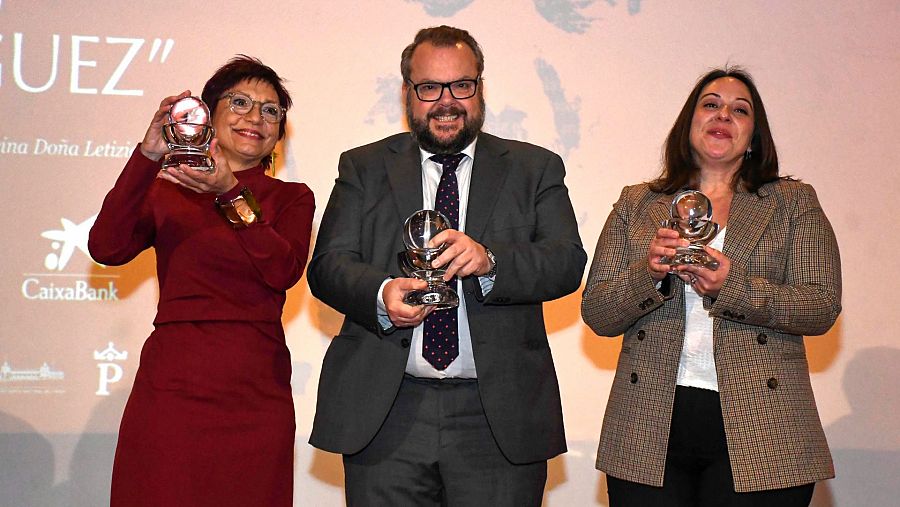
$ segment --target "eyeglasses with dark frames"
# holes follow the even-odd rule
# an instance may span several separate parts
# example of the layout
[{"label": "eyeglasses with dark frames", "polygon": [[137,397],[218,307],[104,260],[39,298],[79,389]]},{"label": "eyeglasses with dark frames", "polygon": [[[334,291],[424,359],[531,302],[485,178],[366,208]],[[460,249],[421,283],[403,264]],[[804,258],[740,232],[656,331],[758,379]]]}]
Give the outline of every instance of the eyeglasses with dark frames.
[{"label": "eyeglasses with dark frames", "polygon": [[463,79],[450,82],[429,82],[413,83],[410,79],[406,82],[412,86],[419,100],[425,102],[435,102],[441,99],[445,88],[448,90],[453,98],[460,100],[471,98],[476,94],[479,82],[481,77],[474,79]]},{"label": "eyeglasses with dark frames", "polygon": [[265,122],[272,123],[277,123],[281,121],[284,116],[285,109],[277,103],[271,102],[263,102],[254,100],[246,94],[239,92],[230,92],[222,96],[222,98],[228,98],[231,111],[240,115],[246,115],[252,111],[254,105],[259,104],[260,108],[260,115]]}]

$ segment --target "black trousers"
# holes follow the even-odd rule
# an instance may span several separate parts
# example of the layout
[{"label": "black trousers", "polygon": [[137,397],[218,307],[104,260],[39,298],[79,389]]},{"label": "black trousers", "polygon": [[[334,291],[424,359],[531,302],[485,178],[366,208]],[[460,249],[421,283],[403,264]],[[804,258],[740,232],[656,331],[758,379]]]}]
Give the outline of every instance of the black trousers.
[{"label": "black trousers", "polygon": [[371,443],[358,454],[344,456],[346,498],[348,507],[365,506],[416,507],[439,506],[502,506],[517,507],[540,506],[547,475],[547,461],[518,465],[510,463],[499,450],[486,420],[475,380],[429,380],[406,376],[386,421]]},{"label": "black trousers", "polygon": [[815,483],[795,487],[757,492],[735,493],[718,392],[709,390],[679,386],[676,390],[663,487],[659,488],[606,476],[611,507],[807,507],[811,500]]}]

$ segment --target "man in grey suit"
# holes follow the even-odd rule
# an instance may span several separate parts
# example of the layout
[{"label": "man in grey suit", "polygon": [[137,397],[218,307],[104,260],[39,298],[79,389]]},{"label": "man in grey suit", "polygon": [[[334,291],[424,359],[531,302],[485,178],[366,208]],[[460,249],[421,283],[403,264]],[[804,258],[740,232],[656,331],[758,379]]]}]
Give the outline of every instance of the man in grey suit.
[{"label": "man in grey suit", "polygon": [[[322,366],[315,419],[310,442],[323,450],[344,454],[347,505],[403,506],[541,505],[548,459],[566,450],[558,385],[543,320],[542,303],[571,293],[579,287],[586,261],[564,178],[563,162],[557,154],[529,144],[502,139],[481,132],[485,110],[482,87],[483,55],[477,42],[464,30],[443,26],[421,30],[402,54],[401,69],[410,131],[341,154],[337,179],[323,217],[307,279],[314,295],[346,316],[340,334],[332,340]],[[441,310],[403,303],[407,292],[427,287],[423,281],[402,276],[397,253],[404,250],[401,234],[405,218],[422,208],[442,210],[455,226],[434,238],[447,246],[434,265],[448,269],[445,277],[460,295],[459,309]]]}]

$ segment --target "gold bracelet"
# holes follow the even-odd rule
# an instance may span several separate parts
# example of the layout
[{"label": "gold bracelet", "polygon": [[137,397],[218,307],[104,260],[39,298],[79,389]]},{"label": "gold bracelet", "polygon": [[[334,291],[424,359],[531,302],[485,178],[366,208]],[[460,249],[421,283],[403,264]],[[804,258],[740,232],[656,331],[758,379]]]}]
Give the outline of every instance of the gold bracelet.
[{"label": "gold bracelet", "polygon": [[217,198],[216,205],[218,210],[223,217],[236,228],[248,227],[262,219],[260,207],[248,187],[244,186],[241,190],[239,195],[226,203],[220,203]]}]

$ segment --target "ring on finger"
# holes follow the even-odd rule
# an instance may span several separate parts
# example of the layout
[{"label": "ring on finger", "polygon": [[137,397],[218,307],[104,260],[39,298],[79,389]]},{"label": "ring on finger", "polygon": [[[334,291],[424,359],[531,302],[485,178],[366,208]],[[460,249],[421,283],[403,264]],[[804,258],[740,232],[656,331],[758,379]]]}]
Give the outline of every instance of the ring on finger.
[{"label": "ring on finger", "polygon": [[697,282],[697,278],[693,276],[691,276],[690,280],[690,284],[693,285],[695,285]]}]

